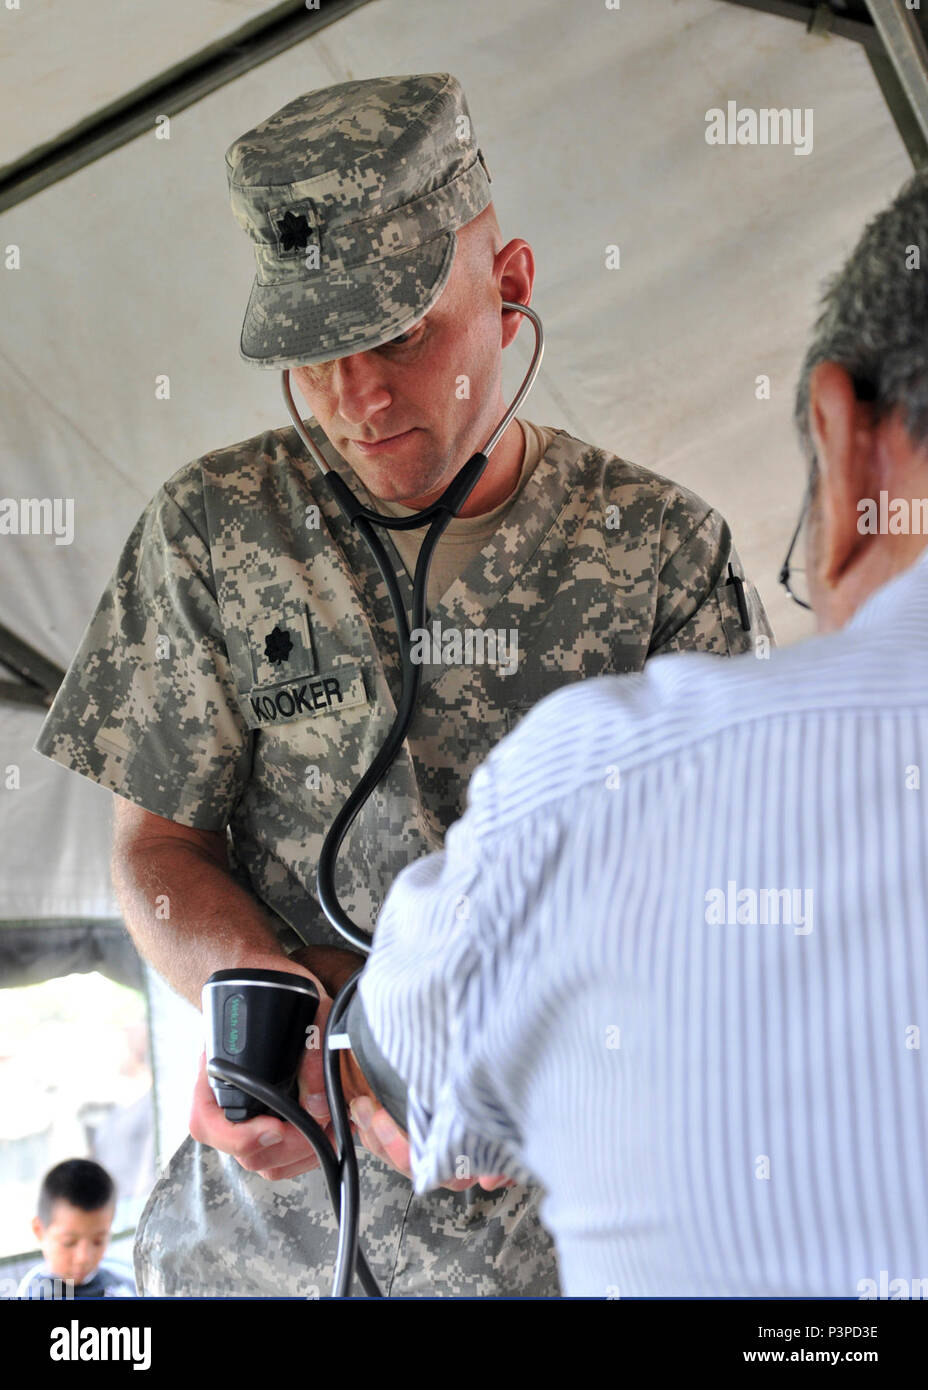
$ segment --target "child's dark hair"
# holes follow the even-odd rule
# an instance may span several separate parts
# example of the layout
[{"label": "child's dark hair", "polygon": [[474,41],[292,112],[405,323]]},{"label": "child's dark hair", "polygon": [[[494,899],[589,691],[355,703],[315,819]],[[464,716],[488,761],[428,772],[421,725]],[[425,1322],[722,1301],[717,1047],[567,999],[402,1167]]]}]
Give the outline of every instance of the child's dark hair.
[{"label": "child's dark hair", "polygon": [[115,1185],[107,1171],[96,1162],[86,1159],[68,1159],[54,1166],[44,1177],[38,1199],[38,1217],[44,1227],[49,1223],[55,1203],[61,1199],[83,1211],[95,1211],[107,1206],[115,1201]]}]

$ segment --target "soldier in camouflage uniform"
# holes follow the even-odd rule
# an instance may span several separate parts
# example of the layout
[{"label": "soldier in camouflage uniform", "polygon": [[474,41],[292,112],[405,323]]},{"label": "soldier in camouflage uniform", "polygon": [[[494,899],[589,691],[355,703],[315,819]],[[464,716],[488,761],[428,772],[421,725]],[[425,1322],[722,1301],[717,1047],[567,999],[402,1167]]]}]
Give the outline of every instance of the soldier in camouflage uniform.
[{"label": "soldier in camouflage uniform", "polygon": [[[386,587],[363,541],[346,522],[295,431],[287,426],[210,454],[176,472],[149,504],[131,535],[35,747],[171,825],[228,837],[228,874],[273,927],[280,964],[317,972],[319,948],[344,946],[314,897],[316,865],[327,828],[381,745],[395,714],[401,664]],[[335,886],[349,915],[372,930],[390,882],[411,859],[441,847],[445,830],[463,813],[469,776],[527,708],[566,682],[639,670],[654,654],[689,649],[732,655],[771,639],[762,605],[742,571],[725,520],[690,491],[557,429],[512,421],[523,463],[513,490],[452,523],[436,550],[428,595],[432,644],[412,725],[397,759],[361,812],[340,854]],[[441,309],[458,243],[491,205],[487,167],[474,141],[462,90],[448,73],[344,83],[298,99],[231,146],[227,159],[233,209],[256,244],[258,271],[241,339],[246,360],[279,368],[368,362]],[[153,1191],[136,1236],[137,1280],[146,1295],[315,1294],[328,1290],[337,1228],[315,1160],[275,1168],[190,1139],[181,1146]],[[387,1294],[557,1295],[554,1245],[538,1220],[538,1191],[529,1187],[442,1189],[417,1198],[407,1178],[361,1147],[361,1239],[373,1271]],[[349,463],[317,421],[309,420],[311,438],[367,507],[403,514],[425,504],[412,488],[391,494],[389,468],[413,451],[400,446],[385,471]],[[481,447],[501,414],[498,376],[488,398],[439,400]],[[496,659],[467,665],[439,636],[469,630],[501,634]],[[390,532],[386,542],[408,610],[419,532]],[[414,341],[402,373],[390,362],[384,380],[414,382],[428,361]],[[532,275],[522,254],[523,294],[496,294],[497,333],[501,299],[528,301]],[[412,419],[389,415],[377,433],[387,438]],[[431,501],[470,454],[455,454]],[[517,639],[517,661],[501,660],[504,634]],[[310,402],[325,392],[294,373]],[[230,945],[227,965],[248,963]],[[195,999],[205,974],[184,990]],[[281,1126],[266,1116],[248,1125]]]}]

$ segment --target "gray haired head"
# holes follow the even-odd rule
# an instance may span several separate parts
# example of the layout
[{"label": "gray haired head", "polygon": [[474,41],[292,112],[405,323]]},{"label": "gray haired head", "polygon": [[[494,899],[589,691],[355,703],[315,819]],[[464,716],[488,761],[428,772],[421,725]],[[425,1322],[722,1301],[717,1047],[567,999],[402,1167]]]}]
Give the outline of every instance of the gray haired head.
[{"label": "gray haired head", "polygon": [[815,463],[809,420],[809,378],[814,367],[827,360],[841,366],[852,378],[858,398],[873,401],[877,420],[898,410],[914,444],[928,445],[928,170],[922,170],[904,185],[890,206],[871,220],[842,269],[825,283],[821,311],[801,371],[796,393],[795,420],[804,452],[814,473]]}]

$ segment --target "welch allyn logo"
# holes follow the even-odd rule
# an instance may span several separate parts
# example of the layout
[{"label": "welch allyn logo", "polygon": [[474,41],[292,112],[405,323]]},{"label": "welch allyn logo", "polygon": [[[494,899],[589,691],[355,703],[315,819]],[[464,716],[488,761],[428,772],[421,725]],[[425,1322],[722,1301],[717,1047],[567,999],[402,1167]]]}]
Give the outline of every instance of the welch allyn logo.
[{"label": "welch allyn logo", "polygon": [[151,1328],[90,1326],[81,1327],[77,1319],[71,1319],[69,1326],[58,1326],[51,1330],[50,1359],[57,1361],[133,1361],[133,1370],[148,1370],[151,1365]]}]

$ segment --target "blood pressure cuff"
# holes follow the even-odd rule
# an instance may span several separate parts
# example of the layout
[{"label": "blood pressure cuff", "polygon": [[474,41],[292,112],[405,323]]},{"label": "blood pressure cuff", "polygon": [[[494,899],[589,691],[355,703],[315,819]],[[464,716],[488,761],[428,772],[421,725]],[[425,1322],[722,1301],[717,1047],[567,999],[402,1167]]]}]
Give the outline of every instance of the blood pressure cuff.
[{"label": "blood pressure cuff", "polygon": [[356,989],[342,1021],[342,1026],[350,1039],[351,1049],[371,1088],[393,1120],[405,1131],[407,1127],[407,1085],[383,1055],[373,1037],[360,997],[360,992]]}]

